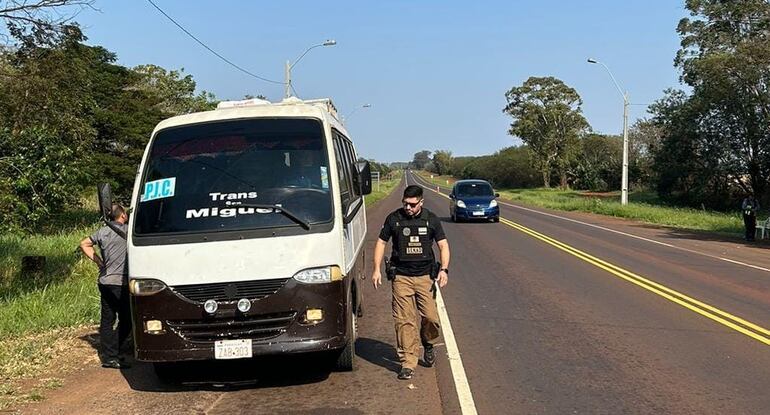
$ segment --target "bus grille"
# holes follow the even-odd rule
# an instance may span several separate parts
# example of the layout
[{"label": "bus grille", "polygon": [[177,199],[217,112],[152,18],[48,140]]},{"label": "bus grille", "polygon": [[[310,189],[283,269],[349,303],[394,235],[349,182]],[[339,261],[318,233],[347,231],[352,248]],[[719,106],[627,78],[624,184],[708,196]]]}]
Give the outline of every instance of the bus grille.
[{"label": "bus grille", "polygon": [[246,319],[198,320],[167,321],[167,325],[176,333],[185,339],[190,341],[207,342],[219,340],[246,339],[266,339],[282,335],[297,316],[295,311],[288,312],[251,316]]},{"label": "bus grille", "polygon": [[247,281],[224,283],[199,284],[178,286],[171,287],[172,290],[190,300],[203,303],[207,300],[225,301],[244,298],[252,300],[256,300],[264,298],[275,293],[286,284],[289,278],[278,279]]}]

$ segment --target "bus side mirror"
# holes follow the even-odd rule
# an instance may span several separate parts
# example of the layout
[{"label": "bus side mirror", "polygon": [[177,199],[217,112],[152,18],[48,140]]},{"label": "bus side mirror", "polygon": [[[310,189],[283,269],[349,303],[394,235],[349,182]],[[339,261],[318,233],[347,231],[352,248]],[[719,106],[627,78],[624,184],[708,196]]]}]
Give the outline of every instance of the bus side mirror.
[{"label": "bus side mirror", "polygon": [[108,221],[111,213],[112,205],[112,194],[111,187],[109,183],[101,183],[97,185],[97,189],[99,208],[100,213],[102,218],[105,222]]},{"label": "bus side mirror", "polygon": [[366,195],[371,194],[372,190],[372,183],[370,163],[367,161],[357,162],[357,166],[360,177],[361,189],[361,194]]}]

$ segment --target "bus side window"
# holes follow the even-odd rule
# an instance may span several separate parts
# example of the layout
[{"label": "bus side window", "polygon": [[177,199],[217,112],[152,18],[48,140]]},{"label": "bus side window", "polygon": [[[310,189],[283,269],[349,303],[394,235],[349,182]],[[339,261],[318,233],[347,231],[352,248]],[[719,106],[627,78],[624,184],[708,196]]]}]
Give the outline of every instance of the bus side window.
[{"label": "bus side window", "polygon": [[360,179],[356,162],[355,153],[352,144],[348,141],[344,141],[350,172],[353,188],[352,186],[353,193],[356,199],[360,198],[362,197]]},{"label": "bus side window", "polygon": [[348,208],[352,201],[351,188],[345,155],[341,147],[341,139],[335,133],[334,140],[335,157],[339,176],[339,183],[342,206],[343,216],[347,213]]}]

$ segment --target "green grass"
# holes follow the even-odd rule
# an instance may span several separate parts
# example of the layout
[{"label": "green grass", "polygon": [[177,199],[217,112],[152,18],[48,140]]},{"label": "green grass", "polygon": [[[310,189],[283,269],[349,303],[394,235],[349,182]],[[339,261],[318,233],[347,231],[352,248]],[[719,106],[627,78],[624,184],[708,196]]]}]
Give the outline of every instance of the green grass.
[{"label": "green grass", "polygon": [[[739,234],[743,232],[743,223],[739,212],[727,213],[671,206],[662,201],[652,192],[629,192],[629,202],[626,206],[620,205],[620,192],[599,193],[570,190],[537,188],[535,189],[496,189],[504,200],[509,200],[520,204],[557,210],[586,212],[629,219],[647,223],[678,228],[728,234]],[[457,179],[450,176],[435,176],[432,182],[445,186],[448,179],[451,186]],[[431,181],[429,172],[422,171],[417,173],[426,180]]]},{"label": "green grass", "polygon": [[[10,235],[0,236],[0,339],[65,327],[70,327],[93,322],[97,320],[99,299],[96,283],[97,268],[80,253],[77,248],[80,240],[89,235],[98,225],[87,227],[76,227],[51,235],[16,236]],[[21,268],[22,257],[26,255],[45,256],[45,268],[39,273],[23,272]]]},{"label": "green grass", "polygon": [[[16,402],[41,399],[39,391],[22,392],[17,379],[34,379],[59,355],[66,352],[58,349],[70,344],[75,328],[96,323],[99,316],[99,296],[96,283],[97,270],[94,264],[79,253],[78,245],[81,240],[92,233],[99,226],[94,202],[83,205],[61,215],[51,218],[48,225],[32,235],[0,235],[0,377],[3,381],[0,390],[0,410]],[[45,256],[45,266],[40,272],[26,272],[21,269],[23,256]]]},{"label": "green grass", "polygon": [[371,194],[365,196],[365,202],[367,206],[372,206],[382,199],[389,195],[393,190],[399,183],[401,180],[402,174],[403,173],[399,170],[393,172],[392,178],[385,180],[381,180],[378,190],[376,183],[373,183],[373,190]]},{"label": "green grass", "polygon": [[673,207],[662,205],[655,195],[646,192],[638,193],[631,193],[629,202],[626,206],[620,205],[618,192],[606,194],[595,194],[570,190],[550,189],[538,188],[540,189],[502,189],[498,190],[502,198],[523,204],[559,210],[587,212],[610,216],[625,218],[653,224],[669,226],[679,228],[731,234],[741,233],[743,229],[742,221],[738,214],[731,214],[688,208]]}]

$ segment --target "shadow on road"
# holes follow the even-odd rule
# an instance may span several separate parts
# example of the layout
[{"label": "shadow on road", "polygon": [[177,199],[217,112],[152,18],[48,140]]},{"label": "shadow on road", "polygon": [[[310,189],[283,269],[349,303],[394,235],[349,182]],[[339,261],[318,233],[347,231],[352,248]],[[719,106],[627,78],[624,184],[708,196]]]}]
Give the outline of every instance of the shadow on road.
[{"label": "shadow on road", "polygon": [[254,389],[301,385],[321,382],[327,379],[332,370],[331,364],[333,360],[331,355],[322,353],[291,356],[261,357],[245,360],[188,362],[163,365],[161,378],[151,364],[141,362],[131,361],[134,365],[131,369],[123,370],[122,373],[132,389],[141,391],[166,392],[185,390],[231,390]]},{"label": "shadow on road", "polygon": [[[254,389],[300,385],[322,382],[327,379],[332,371],[335,356],[330,353],[319,352],[306,354],[262,357],[224,361],[201,361],[164,364],[158,374],[153,364],[137,361],[131,356],[127,356],[124,360],[132,366],[127,369],[120,369],[121,373],[133,390],[149,392],[174,392],[194,390],[206,390],[213,391]],[[83,341],[88,342],[97,352],[99,345],[99,334],[91,334],[80,337]]]},{"label": "shadow on road", "polygon": [[358,338],[356,344],[356,355],[361,358],[371,363],[384,368],[397,374],[400,369],[400,364],[396,353],[396,349],[390,344],[375,339],[367,338]]}]

